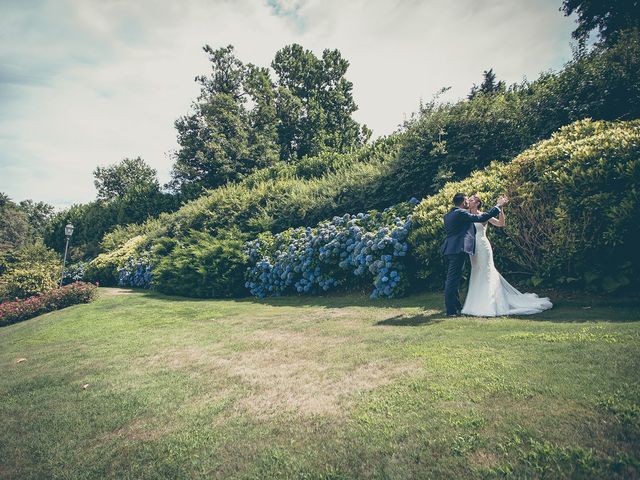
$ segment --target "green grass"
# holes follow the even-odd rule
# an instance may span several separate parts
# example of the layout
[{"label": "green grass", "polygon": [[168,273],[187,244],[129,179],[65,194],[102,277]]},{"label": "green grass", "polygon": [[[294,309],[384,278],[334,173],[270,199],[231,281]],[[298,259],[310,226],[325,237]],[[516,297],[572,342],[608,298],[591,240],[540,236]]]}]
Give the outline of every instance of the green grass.
[{"label": "green grass", "polygon": [[442,317],[440,294],[423,294],[404,299],[373,301],[362,295],[232,300],[188,300],[144,292],[118,294],[103,288],[101,298],[92,304],[76,306],[0,329],[0,478],[399,478],[631,478],[640,476],[640,303],[637,299],[560,298],[553,310],[532,317],[487,319]]}]

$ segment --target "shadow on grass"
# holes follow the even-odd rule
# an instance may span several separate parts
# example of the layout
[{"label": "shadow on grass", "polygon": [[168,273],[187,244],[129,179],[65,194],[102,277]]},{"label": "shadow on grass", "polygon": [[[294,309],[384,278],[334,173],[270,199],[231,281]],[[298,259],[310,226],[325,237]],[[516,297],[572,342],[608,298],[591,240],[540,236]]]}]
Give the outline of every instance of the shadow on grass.
[{"label": "shadow on grass", "polygon": [[409,326],[414,327],[426,325],[434,325],[443,321],[443,313],[438,312],[438,313],[427,315],[422,314],[411,316],[399,315],[382,320],[376,323],[377,326]]},{"label": "shadow on grass", "polygon": [[219,300],[262,305],[289,307],[315,307],[336,308],[357,307],[380,308],[409,308],[413,307],[435,309],[441,309],[443,302],[441,293],[435,292],[421,292],[405,297],[390,299],[380,298],[372,300],[366,292],[338,292],[322,295],[294,295],[269,297],[262,299],[250,296],[238,298],[225,298],[211,299],[195,298],[166,295],[156,291],[137,289],[131,289],[131,291],[159,301],[193,302]]},{"label": "shadow on grass", "polygon": [[[442,292],[418,292],[402,298],[386,299],[370,299],[366,292],[336,292],[324,295],[293,295],[260,299],[252,297],[217,299],[217,300],[277,307],[312,307],[339,308],[358,307],[384,309],[417,308],[425,310],[436,310],[440,313],[427,316],[421,314],[414,317],[398,316],[383,321],[382,325],[419,325],[431,323],[436,319],[444,316]],[[550,296],[554,306],[551,310],[528,316],[515,316],[510,318],[525,320],[558,323],[613,322],[627,322],[640,321],[640,297],[631,297],[595,296],[591,294],[550,292],[544,292],[544,296]],[[166,295],[155,291],[132,289],[131,291],[158,301],[183,302],[209,302],[216,299],[191,298]],[[461,299],[466,295],[461,291]],[[414,318],[413,322],[408,318]]]}]

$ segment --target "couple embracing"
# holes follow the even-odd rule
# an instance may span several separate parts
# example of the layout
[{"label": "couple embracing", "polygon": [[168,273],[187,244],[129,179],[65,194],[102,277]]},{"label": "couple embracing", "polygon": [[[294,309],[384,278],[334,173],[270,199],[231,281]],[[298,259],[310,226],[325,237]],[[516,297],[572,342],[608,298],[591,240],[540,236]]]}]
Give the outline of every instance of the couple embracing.
[{"label": "couple embracing", "polygon": [[[532,293],[521,293],[504,279],[494,266],[492,247],[487,237],[486,232],[489,223],[497,227],[504,227],[505,223],[504,207],[508,202],[507,197],[501,197],[495,206],[485,213],[481,211],[482,201],[477,195],[468,196],[458,192],[453,198],[454,207],[444,217],[446,237],[441,250],[447,261],[447,275],[445,285],[445,303],[447,316],[456,316],[460,314],[488,317],[507,315],[522,315],[538,313],[550,308],[552,304],[548,298],[541,298]],[[461,305],[458,292],[466,257],[470,257],[471,265],[471,272],[465,304]]]}]

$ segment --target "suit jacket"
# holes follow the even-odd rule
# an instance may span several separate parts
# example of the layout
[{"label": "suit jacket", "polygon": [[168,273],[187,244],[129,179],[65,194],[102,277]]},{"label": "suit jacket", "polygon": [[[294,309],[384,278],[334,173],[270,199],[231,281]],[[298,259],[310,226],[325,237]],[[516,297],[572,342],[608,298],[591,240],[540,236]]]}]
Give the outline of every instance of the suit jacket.
[{"label": "suit jacket", "polygon": [[490,218],[499,216],[500,210],[497,206],[483,214],[474,215],[459,207],[455,207],[444,216],[444,221],[446,237],[441,248],[441,253],[445,255],[462,253],[475,254],[475,237],[476,231],[474,223],[482,223],[488,221]]}]

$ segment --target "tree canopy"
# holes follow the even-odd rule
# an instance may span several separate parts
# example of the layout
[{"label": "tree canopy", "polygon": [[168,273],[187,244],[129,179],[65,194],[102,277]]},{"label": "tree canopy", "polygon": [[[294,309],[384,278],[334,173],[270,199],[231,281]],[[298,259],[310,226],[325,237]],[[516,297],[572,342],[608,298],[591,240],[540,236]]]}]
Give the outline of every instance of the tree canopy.
[{"label": "tree canopy", "polygon": [[204,189],[217,187],[243,178],[253,171],[272,165],[279,161],[294,162],[306,156],[317,155],[325,151],[346,152],[367,142],[371,133],[365,126],[360,126],[351,116],[357,109],[352,94],[353,84],[345,78],[349,64],[337,50],[325,50],[321,58],[297,44],[284,47],[277,52],[271,66],[277,78],[273,80],[269,69],[244,63],[236,57],[232,45],[215,50],[207,44],[203,49],[209,56],[212,70],[209,75],[195,77],[201,88],[199,96],[192,106],[192,111],[175,122],[180,147],[175,156],[171,186],[188,198],[196,198]]},{"label": "tree canopy", "polygon": [[584,46],[591,32],[595,30],[603,43],[610,43],[618,32],[627,29],[640,28],[640,1],[636,0],[564,0],[560,9],[567,17],[576,13],[578,26],[572,33],[572,37],[578,41],[580,45]]}]

